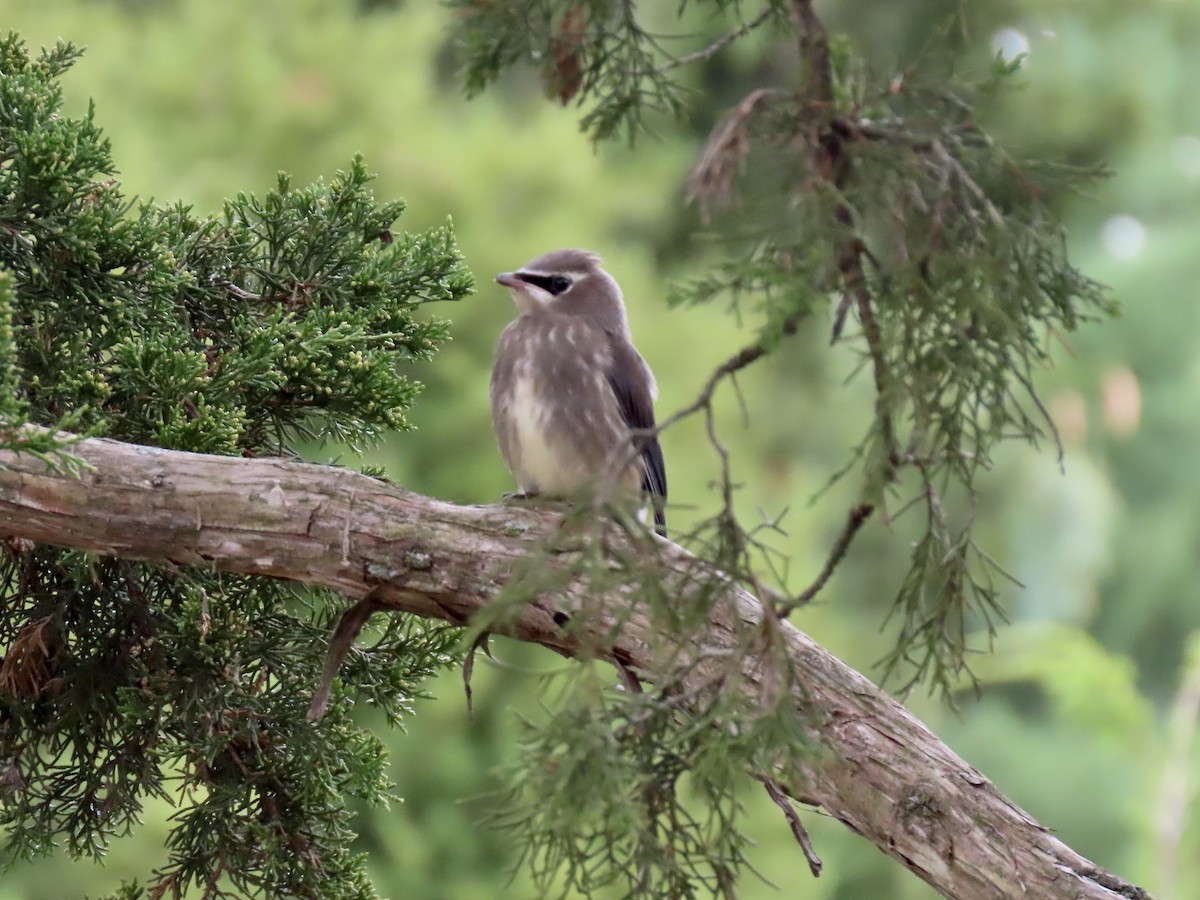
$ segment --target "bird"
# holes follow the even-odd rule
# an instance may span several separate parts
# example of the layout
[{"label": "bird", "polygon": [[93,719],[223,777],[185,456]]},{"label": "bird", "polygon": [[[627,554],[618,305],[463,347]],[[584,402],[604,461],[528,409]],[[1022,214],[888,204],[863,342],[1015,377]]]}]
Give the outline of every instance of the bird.
[{"label": "bird", "polygon": [[614,490],[622,496],[650,499],[657,533],[665,537],[667,485],[664,458],[657,434],[653,405],[658,395],[653,372],[632,343],[622,292],[615,279],[602,268],[600,256],[583,249],[561,249],[539,256],[517,270],[496,275],[496,282],[509,290],[519,315],[498,336],[490,382],[491,415],[500,451],[522,495],[567,499],[585,490]]}]

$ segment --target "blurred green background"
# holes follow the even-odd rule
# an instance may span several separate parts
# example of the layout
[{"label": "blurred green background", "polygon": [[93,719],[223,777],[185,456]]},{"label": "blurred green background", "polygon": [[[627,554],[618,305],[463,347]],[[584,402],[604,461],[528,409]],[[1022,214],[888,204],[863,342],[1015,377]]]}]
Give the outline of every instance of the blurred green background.
[{"label": "blurred green background", "polygon": [[[1006,593],[1011,622],[975,664],[983,691],[959,696],[957,711],[918,694],[908,704],[936,733],[1075,849],[1166,898],[1200,898],[1200,841],[1192,814],[1198,756],[1193,735],[1200,698],[1200,249],[1200,2],[1088,0],[968,4],[972,37],[986,49],[1028,53],[1016,90],[991,110],[989,124],[1020,154],[1108,166],[1117,174],[1087,195],[1060,196],[1075,264],[1114,289],[1124,317],[1060,338],[1056,367],[1039,382],[1066,446],[1064,475],[1050,449],[1010,448],[982,486],[980,540],[1025,586]],[[751,338],[717,309],[668,311],[666,286],[699,271],[714,255],[682,201],[684,176],[715,116],[781,64],[758,43],[738,48],[688,75],[699,89],[694,123],[666,123],[636,148],[590,146],[577,132],[577,111],[547,104],[533,74],[515,75],[477,101],[465,102],[455,80],[448,11],[433,3],[302,0],[0,0],[0,27],[16,29],[35,47],[61,37],[88,46],[87,56],[65,79],[68,110],[81,113],[93,98],[128,193],[212,211],[237,191],[266,192],[280,169],[307,183],[364,153],[381,197],[409,201],[399,229],[424,228],[452,216],[462,249],[480,284],[479,296],[439,313],[453,320],[454,342],[418,374],[428,387],[412,416],[419,430],[396,437],[367,457],[412,489],[457,502],[488,503],[511,487],[490,433],[486,396],[491,345],[513,310],[490,276],[552,248],[575,245],[599,251],[626,291],[635,339],[659,377],[661,415],[691,400],[713,365]],[[361,816],[362,843],[381,894],[395,898],[533,897],[500,835],[482,828],[494,767],[512,752],[513,709],[536,709],[538,685],[564,662],[498,641],[497,660],[477,666],[474,720],[468,718],[456,674],[435,683],[405,732],[390,737],[399,804]],[[869,417],[869,384],[842,382],[854,363],[848,352],[828,349],[828,319],[814,322],[775,357],[740,379],[747,415],[727,396],[720,416],[747,515],[787,513],[776,544],[792,557],[794,589],[814,574],[841,522],[852,483],[810,505],[809,498],[846,459]],[[775,807],[749,788],[746,801],[760,879],[746,878],[742,897],[930,898],[931,890],[842,827],[810,813],[805,818],[826,869],[814,882]],[[822,597],[795,622],[850,664],[870,674],[892,637],[879,627],[905,568],[904,536],[874,521]],[[139,831],[116,841],[104,865],[52,857],[0,876],[0,900],[35,900],[103,894],[162,860],[167,808],[152,807]],[[819,5],[831,31],[845,31],[873,71],[886,75],[910,63],[959,4],[953,0],[847,0]],[[685,421],[664,436],[676,527],[712,513],[717,462],[697,421]],[[689,13],[697,44],[720,29],[703,8]],[[665,0],[646,5],[665,20],[676,7]]]}]

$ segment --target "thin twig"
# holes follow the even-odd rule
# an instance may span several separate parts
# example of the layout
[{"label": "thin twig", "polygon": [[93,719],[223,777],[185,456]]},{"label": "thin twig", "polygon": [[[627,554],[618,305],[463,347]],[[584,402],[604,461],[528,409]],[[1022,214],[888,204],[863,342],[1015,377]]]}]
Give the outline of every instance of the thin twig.
[{"label": "thin twig", "polygon": [[[654,429],[652,433],[658,434],[677,422],[702,410],[711,404],[713,395],[720,382],[747,367],[769,353],[768,348],[762,341],[756,341],[737,352],[714,370],[698,395],[696,400],[672,414]],[[798,329],[802,314],[797,312],[784,320],[780,329],[781,336],[793,336]]]},{"label": "thin twig", "polygon": [[473,691],[471,682],[476,652],[481,648],[490,657],[489,640],[490,634],[485,631],[479,634],[472,643],[463,661],[462,673],[468,717],[473,720]]},{"label": "thin twig", "polygon": [[373,589],[342,614],[331,638],[323,667],[321,678],[306,715],[307,722],[316,723],[321,719],[327,707],[333,681],[356,638],[365,624],[374,613],[388,607],[379,597],[377,589]]},{"label": "thin twig", "polygon": [[806,589],[785,605],[779,607],[776,612],[780,618],[784,618],[797,608],[810,602],[824,586],[832,575],[834,570],[844,557],[855,536],[875,509],[875,505],[863,503],[851,508],[841,532],[830,551],[818,576]]},{"label": "thin twig", "polygon": [[1049,429],[1056,449],[1056,458],[1061,473],[1065,474],[1064,458],[1065,454],[1064,446],[1057,426],[1050,413],[1037,393],[1030,378],[1024,373],[1019,370],[1015,370],[1015,377],[1025,390]]},{"label": "thin twig", "polygon": [[220,890],[218,882],[226,867],[226,861],[223,854],[218,857],[217,864],[207,880],[203,896],[206,900],[211,897],[219,897],[224,896],[225,892]]},{"label": "thin twig", "polygon": [[709,59],[725,47],[754,30],[768,20],[774,12],[774,8],[768,5],[757,17],[715,40],[704,48],[670,60],[658,67],[657,73],[661,74],[682,66]]},{"label": "thin twig", "polygon": [[794,837],[801,848],[814,878],[819,876],[824,865],[816,853],[806,830],[790,800],[778,786],[771,779],[760,777],[760,781],[764,786],[768,795],[784,813]]},{"label": "thin twig", "polygon": [[961,184],[972,194],[981,205],[993,223],[1001,227],[1004,223],[1003,217],[988,197],[986,193],[970,175],[955,156],[949,152],[940,140],[934,139],[931,143],[932,152],[958,179]]},{"label": "thin twig", "polygon": [[860,323],[872,363],[872,371],[876,394],[876,415],[883,438],[887,463],[883,479],[886,483],[894,478],[899,461],[894,425],[888,407],[890,374],[885,354],[883,336],[874,314],[870,291],[866,288],[858,238],[848,238],[849,254],[843,263],[843,278],[847,280],[854,296]]},{"label": "thin twig", "polygon": [[181,872],[176,871],[156,872],[156,879],[148,886],[150,889],[148,894],[149,900],[160,900],[170,889],[176,897],[181,896],[180,884]]}]

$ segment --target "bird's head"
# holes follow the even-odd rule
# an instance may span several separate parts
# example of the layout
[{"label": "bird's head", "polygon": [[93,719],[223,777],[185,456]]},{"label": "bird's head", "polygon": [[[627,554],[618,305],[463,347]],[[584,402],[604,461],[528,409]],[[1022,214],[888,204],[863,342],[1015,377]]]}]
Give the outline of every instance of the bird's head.
[{"label": "bird's head", "polygon": [[495,278],[496,282],[508,288],[521,315],[536,315],[549,311],[589,318],[606,329],[623,332],[627,329],[622,293],[615,280],[601,268],[600,259],[596,254],[583,250],[565,249],[548,253],[531,261],[516,271],[500,273]]}]

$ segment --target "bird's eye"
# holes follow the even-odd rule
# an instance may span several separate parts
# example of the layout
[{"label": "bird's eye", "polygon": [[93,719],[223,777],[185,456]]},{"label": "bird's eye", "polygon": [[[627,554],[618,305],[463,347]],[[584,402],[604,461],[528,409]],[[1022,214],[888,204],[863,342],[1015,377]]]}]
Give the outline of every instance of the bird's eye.
[{"label": "bird's eye", "polygon": [[555,275],[549,281],[548,287],[552,294],[557,295],[562,293],[569,289],[572,283],[570,278],[562,275]]}]

